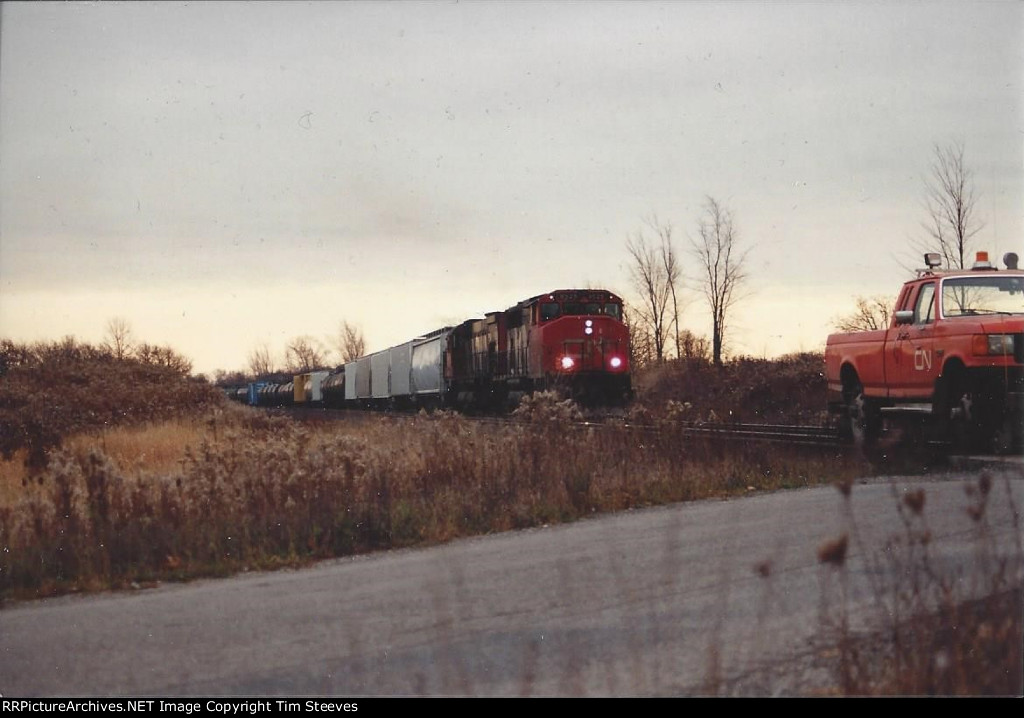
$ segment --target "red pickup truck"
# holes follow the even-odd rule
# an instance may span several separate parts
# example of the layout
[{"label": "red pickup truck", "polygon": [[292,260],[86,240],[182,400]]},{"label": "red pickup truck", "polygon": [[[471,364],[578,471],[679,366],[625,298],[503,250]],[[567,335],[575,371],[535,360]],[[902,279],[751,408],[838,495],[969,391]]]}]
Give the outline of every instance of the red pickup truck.
[{"label": "red pickup truck", "polygon": [[932,437],[953,441],[974,451],[1001,450],[1020,451],[1024,389],[1024,271],[1017,269],[1017,254],[1004,255],[1005,270],[994,268],[985,252],[979,252],[971,270],[939,270],[940,255],[925,254],[926,268],[901,288],[889,329],[834,334],[828,337],[825,355],[830,412],[839,417],[840,430],[846,438],[871,442],[896,421],[916,417],[924,420]]}]

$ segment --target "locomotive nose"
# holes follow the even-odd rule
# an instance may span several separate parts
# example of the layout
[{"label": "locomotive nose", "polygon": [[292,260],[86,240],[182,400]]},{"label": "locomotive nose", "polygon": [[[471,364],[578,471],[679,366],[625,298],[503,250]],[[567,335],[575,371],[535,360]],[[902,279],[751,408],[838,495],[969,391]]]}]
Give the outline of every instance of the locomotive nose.
[{"label": "locomotive nose", "polygon": [[555,369],[562,373],[578,374],[621,373],[627,371],[627,350],[613,317],[595,316],[588,317],[575,317],[563,323],[560,327],[552,326],[552,339],[558,346],[555,362]]}]

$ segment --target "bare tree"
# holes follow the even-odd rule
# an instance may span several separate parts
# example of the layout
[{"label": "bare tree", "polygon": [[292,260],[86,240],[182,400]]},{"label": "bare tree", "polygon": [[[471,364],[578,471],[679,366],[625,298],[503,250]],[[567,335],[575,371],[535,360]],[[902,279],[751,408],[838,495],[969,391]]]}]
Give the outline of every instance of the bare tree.
[{"label": "bare tree", "polygon": [[[633,285],[641,300],[635,307],[635,329],[644,329],[650,336],[653,346],[654,361],[660,362],[664,359],[665,347],[672,321],[669,315],[669,304],[674,301],[679,272],[671,242],[671,226],[659,224],[655,217],[645,222],[658,237],[658,245],[649,244],[642,229],[627,239],[626,247],[631,259],[630,272]],[[678,303],[674,303],[675,310],[674,318],[678,318]]]},{"label": "bare tree", "polygon": [[133,347],[133,334],[130,323],[124,317],[115,317],[108,320],[106,337],[102,346],[118,360],[124,359],[131,355]]},{"label": "bare tree", "polygon": [[705,297],[712,314],[712,357],[715,366],[721,366],[723,349],[730,311],[740,296],[737,291],[746,279],[745,262],[749,250],[738,251],[732,212],[709,195],[705,201],[703,214],[699,221],[699,238],[691,240],[694,253],[698,259],[702,274],[702,283]]},{"label": "bare tree", "polygon": [[248,355],[248,365],[251,373],[257,378],[266,376],[272,374],[276,371],[276,366],[271,351],[266,343],[261,343],[254,348]]},{"label": "bare tree", "polygon": [[314,337],[302,336],[293,339],[286,347],[286,355],[290,371],[306,372],[321,368],[325,365],[323,349]]},{"label": "bare tree", "polygon": [[347,363],[351,362],[365,355],[366,349],[366,342],[362,331],[358,326],[350,324],[348,321],[343,321],[340,326],[335,345],[340,357],[342,363]]},{"label": "bare tree", "polygon": [[133,355],[141,362],[152,365],[165,367],[183,376],[187,376],[192,370],[192,361],[168,346],[162,346],[140,343],[135,349]]},{"label": "bare tree", "polygon": [[680,340],[679,315],[680,311],[677,293],[677,286],[680,282],[681,272],[672,240],[672,228],[670,224],[663,224],[659,223],[656,216],[652,216],[648,225],[657,233],[661,240],[660,249],[660,255],[665,276],[671,296],[673,337],[675,337],[676,358],[682,357],[682,352]]},{"label": "bare tree", "polygon": [[695,360],[706,362],[711,360],[711,351],[707,337],[703,335],[699,336],[686,329],[684,329],[677,333],[677,342],[680,347],[680,359]]},{"label": "bare tree", "polygon": [[630,349],[630,366],[638,370],[652,362],[654,354],[654,344],[652,336],[647,327],[638,321],[638,310],[628,303],[623,306],[623,321],[628,331],[630,339],[629,345]]},{"label": "bare tree", "polygon": [[971,240],[984,225],[975,215],[977,196],[973,181],[973,173],[965,164],[963,143],[955,142],[943,147],[935,144],[929,179],[925,181],[925,207],[928,216],[923,226],[928,234],[928,239],[919,243],[917,248],[924,251],[936,251],[941,253],[946,268],[964,268],[970,253]]},{"label": "bare tree", "polygon": [[844,332],[866,331],[884,329],[888,328],[892,315],[894,303],[892,299],[883,295],[877,295],[872,297],[856,296],[856,308],[853,312],[840,316],[833,320],[833,324],[837,330]]},{"label": "bare tree", "polygon": [[228,371],[221,369],[217,369],[214,373],[213,381],[216,386],[236,386],[248,383],[249,378],[241,371]]}]

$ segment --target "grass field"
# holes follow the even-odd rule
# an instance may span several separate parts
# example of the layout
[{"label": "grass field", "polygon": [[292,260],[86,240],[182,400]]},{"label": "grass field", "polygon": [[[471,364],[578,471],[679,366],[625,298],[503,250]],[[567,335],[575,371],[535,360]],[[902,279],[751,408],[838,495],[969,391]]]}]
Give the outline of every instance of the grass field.
[{"label": "grass field", "polygon": [[46,468],[32,473],[14,458],[0,466],[0,537],[9,549],[0,559],[0,590],[5,594],[32,595],[158,579],[209,575],[379,549],[444,541],[452,538],[568,520],[633,507],[809,485],[865,473],[863,461],[843,455],[743,444],[725,446],[681,437],[668,430],[641,436],[622,427],[577,429],[557,420],[557,413],[536,412],[530,424],[492,426],[450,414],[364,421],[303,424],[239,407],[227,407],[204,421],[180,420],[73,437],[52,454]]}]

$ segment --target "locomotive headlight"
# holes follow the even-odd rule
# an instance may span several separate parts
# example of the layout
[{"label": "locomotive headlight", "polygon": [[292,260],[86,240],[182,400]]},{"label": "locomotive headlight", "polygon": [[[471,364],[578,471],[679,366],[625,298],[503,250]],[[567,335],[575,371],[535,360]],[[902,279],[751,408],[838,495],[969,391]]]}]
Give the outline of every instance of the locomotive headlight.
[{"label": "locomotive headlight", "polygon": [[588,327],[592,327],[593,325],[593,321],[589,319],[585,320],[585,326]]},{"label": "locomotive headlight", "polygon": [[617,356],[610,358],[609,364],[612,369],[617,369],[621,367],[623,363],[622,359]]},{"label": "locomotive headlight", "polygon": [[1014,335],[1010,334],[992,334],[984,335],[980,334],[973,337],[973,353],[976,355],[1012,355],[1014,352]]},{"label": "locomotive headlight", "polygon": [[589,326],[586,326],[584,330],[585,335],[592,335],[593,333],[593,328]]},{"label": "locomotive headlight", "polygon": [[565,370],[570,370],[574,367],[575,363],[574,359],[569,356],[563,356],[560,361],[561,368]]}]

